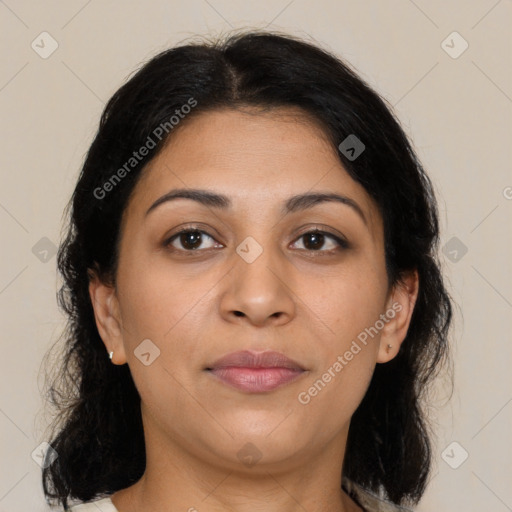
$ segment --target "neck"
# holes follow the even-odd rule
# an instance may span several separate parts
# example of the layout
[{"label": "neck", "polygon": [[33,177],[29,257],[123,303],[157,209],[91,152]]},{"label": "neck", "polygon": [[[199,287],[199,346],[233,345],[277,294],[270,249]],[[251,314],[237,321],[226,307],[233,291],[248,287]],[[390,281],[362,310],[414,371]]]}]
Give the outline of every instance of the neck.
[{"label": "neck", "polygon": [[146,467],[144,476],[135,484],[112,495],[112,501],[119,512],[160,512],[164,510],[179,510],[191,512],[253,512],[258,511],[275,512],[354,512],[363,510],[341,489],[342,464],[348,428],[327,444],[321,452],[297,453],[284,462],[265,463],[264,458],[250,467],[228,458],[224,459],[198,451],[197,447],[187,447],[185,439],[172,438],[154,426],[145,429],[146,455]]}]

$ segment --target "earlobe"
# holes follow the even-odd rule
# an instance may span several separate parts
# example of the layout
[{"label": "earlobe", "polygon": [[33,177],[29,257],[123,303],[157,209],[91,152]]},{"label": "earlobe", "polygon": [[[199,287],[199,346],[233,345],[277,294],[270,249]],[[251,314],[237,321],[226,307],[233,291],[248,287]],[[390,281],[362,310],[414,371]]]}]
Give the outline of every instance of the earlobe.
[{"label": "earlobe", "polygon": [[419,287],[419,279],[417,271],[415,270],[403,275],[401,279],[393,288],[389,296],[386,306],[386,315],[390,320],[381,331],[380,343],[377,358],[377,363],[385,363],[391,360],[397,355],[401,345],[407,334],[418,295]]},{"label": "earlobe", "polygon": [[94,275],[90,274],[89,287],[89,293],[94,313],[96,325],[100,336],[103,341],[107,352],[106,357],[109,357],[112,351],[114,355],[110,357],[113,364],[122,364],[126,363],[126,359],[122,333],[122,324],[119,312],[119,306],[116,294],[115,288],[101,281],[95,272]]}]

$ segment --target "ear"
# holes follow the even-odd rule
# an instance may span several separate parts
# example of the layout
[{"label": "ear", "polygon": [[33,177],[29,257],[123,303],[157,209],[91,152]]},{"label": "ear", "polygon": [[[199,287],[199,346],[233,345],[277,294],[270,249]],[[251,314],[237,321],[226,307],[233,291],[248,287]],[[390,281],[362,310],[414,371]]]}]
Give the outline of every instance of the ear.
[{"label": "ear", "polygon": [[417,299],[419,287],[419,279],[417,271],[415,270],[404,274],[400,280],[392,289],[387,299],[385,316],[390,319],[385,325],[381,331],[381,336],[377,359],[377,363],[385,363],[391,360],[398,354],[399,349],[407,334],[415,304]]},{"label": "ear", "polygon": [[113,352],[112,363],[120,365],[127,363],[122,334],[122,324],[120,316],[120,310],[115,288],[114,286],[104,283],[98,276],[96,272],[89,270],[89,292],[94,312],[97,329],[104,343],[108,353]]}]

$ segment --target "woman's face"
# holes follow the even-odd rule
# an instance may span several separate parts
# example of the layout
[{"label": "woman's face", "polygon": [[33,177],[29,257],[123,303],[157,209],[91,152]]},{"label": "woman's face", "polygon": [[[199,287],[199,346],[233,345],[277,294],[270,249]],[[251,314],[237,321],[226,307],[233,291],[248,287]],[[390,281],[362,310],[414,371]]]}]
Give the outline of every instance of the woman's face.
[{"label": "woman's face", "polygon": [[[179,127],[164,150],[147,166],[124,213],[116,290],[95,281],[90,284],[98,326],[108,351],[114,351],[113,364],[128,364],[141,397],[146,436],[162,449],[163,445],[225,467],[278,467],[303,463],[328,449],[342,456],[350,419],[366,392],[376,363],[394,358],[407,329],[411,311],[406,293],[387,288],[382,220],[375,205],[363,187],[350,178],[320,129],[297,111],[282,109],[269,112],[223,110],[200,114]],[[159,199],[175,191],[199,190],[222,198],[209,198]],[[253,352],[254,361],[232,359],[230,368],[217,361],[239,350]],[[295,363],[258,359],[258,352],[277,351]],[[337,194],[341,200],[320,200],[311,194]],[[173,236],[186,227],[191,232]],[[260,362],[266,369],[253,367]]]}]

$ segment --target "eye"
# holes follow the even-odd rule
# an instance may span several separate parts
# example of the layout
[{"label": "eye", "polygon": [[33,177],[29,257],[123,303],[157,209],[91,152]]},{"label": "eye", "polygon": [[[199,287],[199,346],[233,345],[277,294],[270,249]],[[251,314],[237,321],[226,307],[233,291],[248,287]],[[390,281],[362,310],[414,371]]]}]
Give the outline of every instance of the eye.
[{"label": "eye", "polygon": [[[163,243],[164,247],[169,248],[174,251],[191,253],[195,251],[211,249],[215,247],[224,247],[219,243],[210,235],[206,231],[192,227],[185,227],[170,237]],[[312,252],[330,253],[340,249],[345,249],[349,248],[349,243],[342,238],[326,231],[315,229],[302,234],[293,245],[297,245],[298,241],[302,242],[297,249]],[[204,244],[209,240],[210,242],[205,246]]]},{"label": "eye", "polygon": [[[215,247],[215,243],[206,247],[202,246],[205,239],[209,239],[214,242],[215,242],[214,238],[204,231],[198,229],[186,228],[175,234],[164,242],[164,246],[167,247],[172,246],[173,249],[190,252],[200,249],[207,249]],[[175,243],[179,244],[182,247],[177,247]]]},{"label": "eye", "polygon": [[[299,247],[299,249],[316,252],[330,252],[335,251],[340,248],[346,249],[350,246],[347,241],[333,234],[321,230],[315,229],[302,234],[297,240],[301,240],[305,239],[306,243],[302,242],[303,248]],[[322,249],[329,240],[327,249]]]}]

